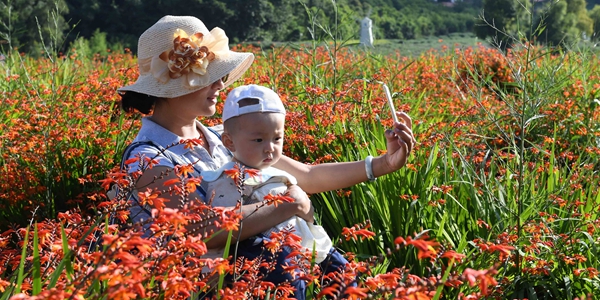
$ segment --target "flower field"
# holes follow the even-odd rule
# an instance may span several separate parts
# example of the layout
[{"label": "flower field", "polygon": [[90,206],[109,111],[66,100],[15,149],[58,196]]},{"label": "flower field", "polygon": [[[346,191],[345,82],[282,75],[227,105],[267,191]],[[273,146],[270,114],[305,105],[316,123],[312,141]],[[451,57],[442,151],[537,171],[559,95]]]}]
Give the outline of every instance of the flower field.
[{"label": "flower field", "polygon": [[[297,49],[290,47],[263,49],[238,46],[237,50],[252,51],[257,56],[254,65],[235,85],[255,83],[275,88],[288,108],[285,154],[307,163],[359,160],[385,152],[384,132],[393,122],[381,83],[386,82],[393,94],[396,110],[410,113],[418,143],[406,167],[395,173],[343,190],[311,195],[319,223],[325,227],[337,247],[351,262],[344,272],[325,275],[311,263],[311,254],[298,252],[298,264],[288,267],[308,282],[310,299],[593,299],[600,286],[599,229],[600,84],[598,56],[588,51],[558,52],[525,44],[506,53],[484,47],[430,51],[417,57],[373,55],[362,50],[331,44]],[[257,268],[271,266],[259,261],[204,258],[209,232],[186,233],[185,223],[217,222],[226,231],[244,224],[239,215],[198,204],[175,210],[164,208],[159,191],[140,192],[140,198],[155,208],[151,238],[142,238],[140,228],[127,223],[127,198],[139,174],[127,175],[119,169],[122,151],[140,126],[139,116],[127,115],[120,111],[116,89],[135,80],[138,71],[133,54],[112,53],[106,57],[86,57],[74,49],[69,55],[35,59],[12,52],[1,65],[0,152],[0,299],[265,299],[287,299],[292,287],[262,281]],[[275,253],[284,246],[299,249],[292,232],[280,232],[266,248]],[[181,168],[180,181],[167,188],[184,196],[196,187]],[[114,184],[122,189],[114,200],[109,202],[105,191]],[[202,121],[210,125],[219,124],[219,114]],[[212,210],[217,220],[201,219],[206,210]],[[230,87],[221,92],[220,106]],[[232,242],[228,254],[236,253]],[[127,225],[117,226],[113,218]],[[201,273],[206,265],[212,272]]]}]

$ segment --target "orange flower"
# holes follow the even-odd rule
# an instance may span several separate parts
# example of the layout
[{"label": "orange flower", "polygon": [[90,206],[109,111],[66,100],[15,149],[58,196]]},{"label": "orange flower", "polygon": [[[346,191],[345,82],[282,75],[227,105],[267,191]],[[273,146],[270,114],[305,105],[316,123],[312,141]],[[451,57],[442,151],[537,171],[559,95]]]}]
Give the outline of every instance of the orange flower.
[{"label": "orange flower", "polygon": [[273,234],[276,234],[274,233],[271,234],[271,238],[270,240],[266,240],[264,241],[265,247],[268,250],[273,253],[276,253],[281,247],[281,240],[277,238],[273,238]]},{"label": "orange flower", "polygon": [[195,171],[192,164],[189,164],[185,165],[176,165],[174,169],[176,174],[182,176],[187,177],[189,174],[194,172]]},{"label": "orange flower", "polygon": [[440,257],[453,259],[458,262],[462,261],[462,259],[466,257],[464,254],[461,254],[456,252],[452,250],[448,250],[441,255],[442,256]]},{"label": "orange flower", "polygon": [[360,238],[361,242],[364,238],[370,239],[374,239],[375,233],[368,230],[366,230],[370,227],[370,223],[367,222],[364,226],[364,228],[361,228],[361,225],[354,225],[354,226],[350,228],[344,227],[341,234],[346,238],[346,242],[352,239],[355,240],[359,240]]},{"label": "orange flower", "polygon": [[148,239],[142,238],[139,236],[136,236],[129,238],[124,244],[125,249],[135,249],[140,252],[141,256],[152,252],[153,250],[154,243]]},{"label": "orange flower", "polygon": [[164,208],[161,213],[156,209],[152,209],[152,217],[158,218],[157,222],[161,223],[166,223],[171,225],[175,228],[180,228],[188,223],[187,219],[176,209]]},{"label": "orange flower", "polygon": [[264,197],[264,201],[266,201],[269,205],[273,204],[276,208],[279,204],[287,202],[290,203],[294,202],[294,199],[288,196],[282,195],[276,195],[268,194]]},{"label": "orange flower", "polygon": [[193,177],[195,178],[187,178],[187,181],[186,179],[185,184],[186,192],[191,193],[195,192],[198,186],[200,186],[202,180],[198,177]]},{"label": "orange flower", "polygon": [[145,204],[152,206],[158,210],[158,211],[162,211],[165,206],[164,202],[168,202],[169,200],[164,198],[160,198],[160,192],[156,190],[152,190],[148,188],[143,192],[138,192],[138,198],[140,202],[143,205],[147,205]]},{"label": "orange flower", "polygon": [[349,300],[358,299],[363,299],[367,298],[367,294],[368,290],[367,288],[363,288],[355,287],[349,286],[351,287],[347,287],[344,293],[348,297],[345,299],[351,299]]},{"label": "orange flower", "polygon": [[200,146],[203,145],[204,140],[199,139],[195,138],[197,139],[184,139],[180,141],[181,142],[179,143],[184,145],[184,149],[192,149],[196,146]]},{"label": "orange flower", "polygon": [[135,156],[135,157],[129,159],[124,162],[124,165],[129,165],[139,161],[139,156]]},{"label": "orange flower", "polygon": [[515,249],[515,247],[508,245],[492,245],[491,247],[490,245],[487,251],[488,252],[496,252],[496,251],[500,252],[500,260],[503,260],[512,253],[510,252]]},{"label": "orange flower", "polygon": [[245,174],[249,177],[256,177],[260,176],[260,170],[251,168],[245,168],[244,170]]},{"label": "orange flower", "polygon": [[491,229],[491,226],[484,221],[480,219],[479,219],[476,221],[478,226],[480,227],[484,227],[489,230]]},{"label": "orange flower", "polygon": [[173,178],[175,179],[171,179],[164,182],[163,185],[166,186],[174,185],[181,182],[181,179],[179,178]]},{"label": "orange flower", "polygon": [[437,251],[435,247],[439,246],[438,242],[426,240],[429,238],[426,233],[422,235],[417,239],[413,240],[410,236],[405,239],[401,237],[397,237],[395,240],[395,244],[411,245],[415,247],[418,251],[417,256],[419,259],[428,258],[434,259],[437,254]]},{"label": "orange flower", "polygon": [[213,273],[217,273],[220,275],[224,275],[222,274],[228,273],[231,268],[229,261],[221,258],[217,258],[211,261],[209,260],[206,261],[209,268],[213,270]]},{"label": "orange flower", "polygon": [[6,289],[6,287],[10,286],[11,283],[8,281],[1,279],[0,280],[0,292],[4,292]]},{"label": "orange flower", "polygon": [[481,291],[483,295],[488,295],[488,287],[497,285],[497,280],[492,276],[497,273],[494,269],[484,270],[475,270],[470,268],[466,268],[462,275],[468,281],[470,286],[475,286],[478,282]]},{"label": "orange flower", "polygon": [[316,298],[320,299],[324,298],[322,297],[329,296],[334,298],[338,295],[339,291],[339,284],[335,284],[335,283],[331,285],[323,288]]},{"label": "orange flower", "polygon": [[235,182],[237,183],[239,179],[241,174],[240,171],[241,171],[239,165],[236,163],[232,169],[224,170],[223,172],[230,178]]},{"label": "orange flower", "polygon": [[228,231],[237,231],[239,228],[239,224],[242,217],[237,211],[220,207],[216,207],[212,210],[219,215],[220,219],[214,222],[215,224]]}]

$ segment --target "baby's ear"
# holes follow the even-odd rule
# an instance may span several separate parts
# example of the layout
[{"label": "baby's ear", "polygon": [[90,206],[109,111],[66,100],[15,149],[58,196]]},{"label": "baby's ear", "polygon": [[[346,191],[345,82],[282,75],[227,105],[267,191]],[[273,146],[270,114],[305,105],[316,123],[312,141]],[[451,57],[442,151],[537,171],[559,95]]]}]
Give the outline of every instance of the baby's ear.
[{"label": "baby's ear", "polygon": [[235,146],[232,139],[231,138],[230,134],[227,132],[223,132],[221,136],[222,144],[223,142],[224,146],[232,152],[235,152]]}]

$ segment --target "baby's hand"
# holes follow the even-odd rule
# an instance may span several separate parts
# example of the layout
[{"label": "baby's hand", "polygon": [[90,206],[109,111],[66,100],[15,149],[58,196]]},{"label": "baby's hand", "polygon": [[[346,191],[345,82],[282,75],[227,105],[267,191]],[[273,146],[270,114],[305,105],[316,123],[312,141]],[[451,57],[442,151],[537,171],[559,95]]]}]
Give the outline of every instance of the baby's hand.
[{"label": "baby's hand", "polygon": [[289,196],[295,199],[294,203],[298,205],[298,212],[295,214],[299,217],[303,219],[308,223],[314,223],[314,209],[310,200],[308,196],[301,188],[296,185],[289,185],[288,190]]}]

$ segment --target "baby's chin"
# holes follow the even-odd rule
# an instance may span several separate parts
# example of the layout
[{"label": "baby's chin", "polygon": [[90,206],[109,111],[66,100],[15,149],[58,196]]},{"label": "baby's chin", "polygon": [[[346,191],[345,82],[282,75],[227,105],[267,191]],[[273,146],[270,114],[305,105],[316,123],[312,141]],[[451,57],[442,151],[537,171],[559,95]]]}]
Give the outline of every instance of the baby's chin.
[{"label": "baby's chin", "polygon": [[275,161],[274,160],[270,160],[268,161],[264,161],[260,162],[256,167],[253,168],[260,170],[266,169],[273,166],[275,163]]}]

